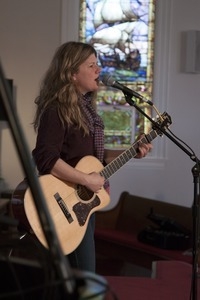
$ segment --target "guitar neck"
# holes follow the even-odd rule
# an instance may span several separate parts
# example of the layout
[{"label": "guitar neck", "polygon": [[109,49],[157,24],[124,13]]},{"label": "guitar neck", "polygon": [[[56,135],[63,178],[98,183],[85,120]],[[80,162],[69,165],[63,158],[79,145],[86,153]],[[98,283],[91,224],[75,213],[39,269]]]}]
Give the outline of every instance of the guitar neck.
[{"label": "guitar neck", "polygon": [[154,139],[156,138],[158,134],[157,133],[155,130],[151,130],[148,134],[143,136],[142,138],[135,142],[126,150],[111,162],[99,173],[107,180],[125,164],[130,160],[136,156],[138,152],[138,148],[140,143],[149,143]]}]

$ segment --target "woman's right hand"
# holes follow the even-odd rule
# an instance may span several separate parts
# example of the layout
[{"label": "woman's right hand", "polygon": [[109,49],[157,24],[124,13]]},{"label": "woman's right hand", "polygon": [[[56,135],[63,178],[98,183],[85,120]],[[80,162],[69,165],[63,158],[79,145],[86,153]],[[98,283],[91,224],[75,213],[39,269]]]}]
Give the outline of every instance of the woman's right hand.
[{"label": "woman's right hand", "polygon": [[104,177],[99,174],[100,173],[93,172],[89,174],[87,174],[87,175],[85,179],[86,179],[86,183],[84,184],[86,188],[87,188],[95,193],[97,193],[101,190],[103,186],[105,181]]}]

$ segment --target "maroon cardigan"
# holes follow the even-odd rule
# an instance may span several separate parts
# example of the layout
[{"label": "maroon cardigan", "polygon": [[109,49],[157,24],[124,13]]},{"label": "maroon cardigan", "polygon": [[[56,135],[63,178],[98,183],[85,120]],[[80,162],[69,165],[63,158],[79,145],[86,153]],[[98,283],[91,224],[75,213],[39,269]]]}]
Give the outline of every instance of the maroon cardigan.
[{"label": "maroon cardigan", "polygon": [[36,146],[32,152],[33,157],[40,175],[49,174],[56,161],[60,158],[69,164],[74,167],[81,158],[87,155],[94,155],[93,139],[91,135],[84,136],[83,131],[79,129],[74,126],[67,126],[63,127],[55,108],[51,108],[46,110],[41,119],[36,142]]}]

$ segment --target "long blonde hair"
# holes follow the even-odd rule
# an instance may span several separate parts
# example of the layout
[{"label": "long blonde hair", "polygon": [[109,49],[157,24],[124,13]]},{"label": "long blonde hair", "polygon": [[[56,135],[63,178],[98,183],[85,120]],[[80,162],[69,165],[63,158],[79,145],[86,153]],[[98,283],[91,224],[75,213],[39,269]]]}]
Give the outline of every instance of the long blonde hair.
[{"label": "long blonde hair", "polygon": [[[72,41],[65,43],[58,48],[46,73],[41,83],[40,91],[38,96],[35,100],[37,107],[33,124],[35,131],[38,129],[40,122],[41,117],[46,108],[50,106],[56,106],[57,108],[60,119],[63,125],[63,127],[66,121],[70,125],[75,124],[78,128],[82,128],[85,134],[89,132],[83,115],[81,112],[80,107],[78,101],[81,96],[73,82],[72,76],[78,71],[80,65],[92,54],[97,55],[95,49],[90,45],[85,43]],[[93,95],[92,104],[95,108],[95,103],[96,91]]]}]

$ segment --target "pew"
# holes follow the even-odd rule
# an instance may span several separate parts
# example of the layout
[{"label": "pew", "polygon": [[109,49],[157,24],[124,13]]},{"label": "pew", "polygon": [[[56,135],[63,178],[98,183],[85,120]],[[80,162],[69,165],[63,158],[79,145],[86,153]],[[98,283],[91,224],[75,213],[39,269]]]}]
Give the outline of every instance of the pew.
[{"label": "pew", "polygon": [[[113,208],[109,210],[105,210],[96,212],[96,224],[95,235],[96,251],[97,257],[106,258],[107,261],[116,260],[127,262],[151,270],[152,266],[152,262],[162,260],[170,260],[181,261],[187,263],[192,264],[192,228],[193,224],[192,219],[192,209],[188,207],[183,207],[175,204],[167,203],[152,199],[132,195],[125,191],[121,195],[117,205]],[[147,217],[153,215],[164,217],[164,221],[170,221],[168,225],[187,232],[182,235],[172,232],[174,230],[165,230],[162,234],[162,230],[158,230],[158,234],[153,236],[147,231],[155,228],[155,233],[160,227]],[[147,241],[138,238],[142,232],[146,232],[148,237]]]}]

